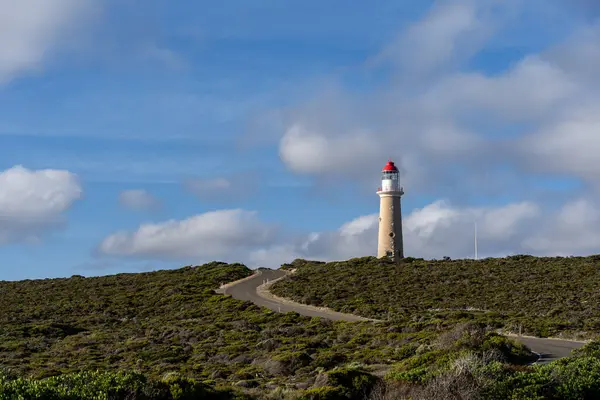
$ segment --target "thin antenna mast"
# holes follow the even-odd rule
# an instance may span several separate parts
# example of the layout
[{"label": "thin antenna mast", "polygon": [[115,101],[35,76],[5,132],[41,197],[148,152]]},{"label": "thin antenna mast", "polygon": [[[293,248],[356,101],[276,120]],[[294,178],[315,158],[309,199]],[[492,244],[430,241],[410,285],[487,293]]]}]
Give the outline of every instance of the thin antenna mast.
[{"label": "thin antenna mast", "polygon": [[474,225],[474,242],[475,256],[475,260],[478,260],[478,249],[477,230],[477,223],[475,220]]}]

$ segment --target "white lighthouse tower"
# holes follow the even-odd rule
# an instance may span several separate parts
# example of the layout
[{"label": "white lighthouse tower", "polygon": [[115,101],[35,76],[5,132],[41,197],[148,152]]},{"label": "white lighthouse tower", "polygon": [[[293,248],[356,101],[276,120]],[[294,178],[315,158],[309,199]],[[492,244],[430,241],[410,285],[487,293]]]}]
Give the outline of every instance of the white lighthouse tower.
[{"label": "white lighthouse tower", "polygon": [[380,198],[379,234],[378,239],[378,248],[377,257],[382,258],[386,257],[396,261],[404,257],[403,244],[401,204],[401,197],[404,193],[400,183],[398,169],[390,159],[382,170],[382,181],[381,186],[377,192]]}]

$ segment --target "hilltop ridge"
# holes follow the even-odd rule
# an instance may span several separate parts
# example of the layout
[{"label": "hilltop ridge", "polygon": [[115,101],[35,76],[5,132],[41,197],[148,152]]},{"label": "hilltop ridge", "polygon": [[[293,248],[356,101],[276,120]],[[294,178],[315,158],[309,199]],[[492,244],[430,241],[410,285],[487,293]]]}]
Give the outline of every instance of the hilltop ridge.
[{"label": "hilltop ridge", "polygon": [[433,310],[458,310],[469,311],[488,323],[511,330],[542,337],[565,335],[583,337],[593,337],[600,332],[600,316],[596,306],[600,301],[600,256],[576,257],[536,257],[524,255],[502,258],[491,258],[480,260],[428,260],[408,258],[397,264],[387,260],[368,257],[328,263],[300,260],[284,265],[288,269],[295,268],[296,272],[288,278],[273,285],[271,290],[275,295],[292,299],[301,303],[332,308],[337,311],[382,319],[402,319]]}]

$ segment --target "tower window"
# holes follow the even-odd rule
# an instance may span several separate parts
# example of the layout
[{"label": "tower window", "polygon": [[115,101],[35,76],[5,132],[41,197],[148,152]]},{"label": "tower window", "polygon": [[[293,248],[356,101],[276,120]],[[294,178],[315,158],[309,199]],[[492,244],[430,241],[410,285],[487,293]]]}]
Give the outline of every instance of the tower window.
[{"label": "tower window", "polygon": [[395,233],[394,232],[390,232],[389,235],[390,238],[394,238],[395,237]]},{"label": "tower window", "polygon": [[394,253],[391,251],[386,251],[386,256],[391,258],[392,256],[393,258]]}]

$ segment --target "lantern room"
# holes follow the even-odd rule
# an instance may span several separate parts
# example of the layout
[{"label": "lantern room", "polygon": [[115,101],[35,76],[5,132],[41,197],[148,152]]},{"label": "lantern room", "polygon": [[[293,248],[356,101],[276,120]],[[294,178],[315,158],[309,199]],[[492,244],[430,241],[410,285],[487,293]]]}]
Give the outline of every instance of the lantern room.
[{"label": "lantern room", "polygon": [[401,190],[399,179],[399,172],[393,161],[389,160],[382,170],[382,181],[380,191],[383,192],[400,192]]}]

